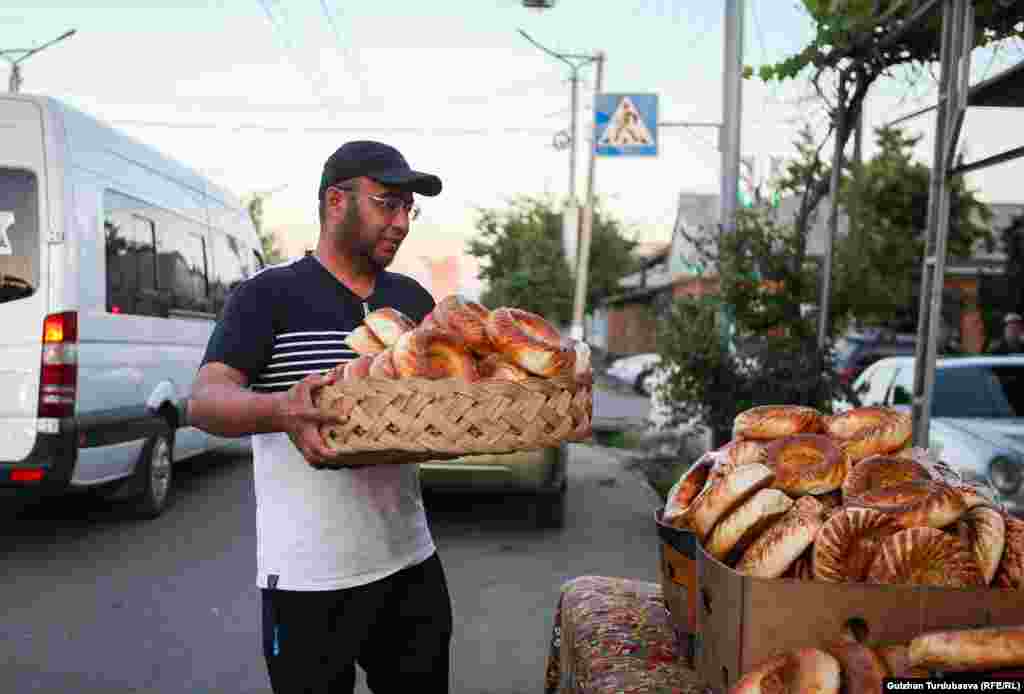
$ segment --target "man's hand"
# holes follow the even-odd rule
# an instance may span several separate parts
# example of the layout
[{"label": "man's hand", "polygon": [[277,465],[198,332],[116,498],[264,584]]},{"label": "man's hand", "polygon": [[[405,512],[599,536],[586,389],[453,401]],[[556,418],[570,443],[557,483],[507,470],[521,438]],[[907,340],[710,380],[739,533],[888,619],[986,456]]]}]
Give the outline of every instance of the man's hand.
[{"label": "man's hand", "polygon": [[325,444],[319,430],[320,426],[326,424],[336,424],[342,421],[339,416],[322,412],[314,405],[312,394],[314,389],[333,383],[337,378],[337,374],[333,371],[326,374],[308,376],[288,390],[279,402],[277,416],[280,423],[280,430],[286,433],[311,466],[320,469],[329,463],[334,454]]}]

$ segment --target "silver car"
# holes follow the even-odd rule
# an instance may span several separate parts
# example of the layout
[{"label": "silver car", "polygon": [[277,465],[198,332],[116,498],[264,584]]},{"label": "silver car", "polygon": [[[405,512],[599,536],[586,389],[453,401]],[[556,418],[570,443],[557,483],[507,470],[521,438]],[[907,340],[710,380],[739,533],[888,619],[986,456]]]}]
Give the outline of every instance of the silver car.
[{"label": "silver car", "polygon": [[[937,361],[929,434],[929,448],[966,478],[987,479],[998,492],[1008,511],[1018,515],[1024,514],[1024,375],[1024,356],[985,356],[941,359]],[[912,403],[914,371],[914,357],[893,357],[878,361],[863,372],[852,385],[862,405],[878,405],[909,409]]]}]

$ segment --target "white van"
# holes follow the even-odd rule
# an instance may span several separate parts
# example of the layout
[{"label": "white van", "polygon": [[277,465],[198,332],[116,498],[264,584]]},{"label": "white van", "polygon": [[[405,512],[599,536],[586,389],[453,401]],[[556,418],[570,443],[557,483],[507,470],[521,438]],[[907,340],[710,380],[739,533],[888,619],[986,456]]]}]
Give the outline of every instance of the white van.
[{"label": "white van", "polygon": [[52,493],[88,487],[133,498],[141,514],[155,517],[165,508],[171,488],[173,462],[210,450],[247,448],[249,439],[224,439],[181,425],[185,402],[216,319],[233,287],[262,267],[259,240],[248,213],[238,200],[180,163],[52,98],[0,93],[0,486]]}]

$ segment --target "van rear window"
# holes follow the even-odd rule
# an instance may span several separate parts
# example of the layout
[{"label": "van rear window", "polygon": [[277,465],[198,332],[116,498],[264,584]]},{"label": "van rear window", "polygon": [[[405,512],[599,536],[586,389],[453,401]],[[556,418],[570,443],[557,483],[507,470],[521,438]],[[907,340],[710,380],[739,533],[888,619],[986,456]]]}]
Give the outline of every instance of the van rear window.
[{"label": "van rear window", "polygon": [[37,289],[39,282],[39,251],[38,184],[36,175],[29,171],[0,167],[0,303],[16,300],[31,296]]}]

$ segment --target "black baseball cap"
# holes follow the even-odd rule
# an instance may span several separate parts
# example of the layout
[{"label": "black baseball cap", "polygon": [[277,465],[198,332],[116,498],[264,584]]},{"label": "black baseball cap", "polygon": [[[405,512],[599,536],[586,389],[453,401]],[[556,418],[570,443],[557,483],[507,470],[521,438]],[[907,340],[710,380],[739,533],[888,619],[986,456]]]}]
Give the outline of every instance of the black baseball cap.
[{"label": "black baseball cap", "polygon": [[319,199],[323,199],[326,189],[339,182],[359,177],[367,177],[382,184],[391,186],[428,196],[436,196],[442,191],[441,179],[435,175],[412,170],[401,153],[394,147],[376,141],[352,141],[343,145],[328,158],[324,166],[319,191]]}]

